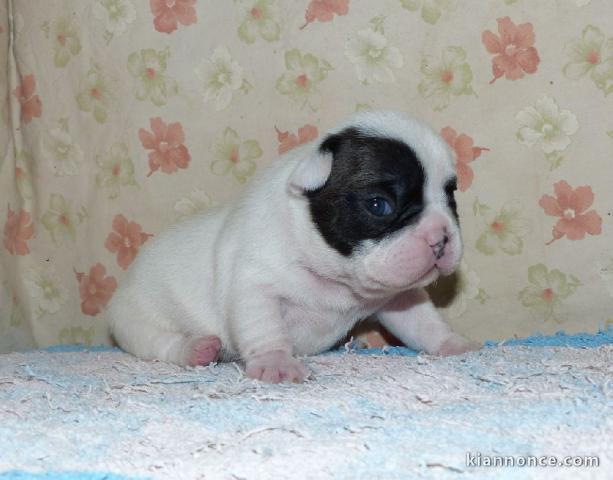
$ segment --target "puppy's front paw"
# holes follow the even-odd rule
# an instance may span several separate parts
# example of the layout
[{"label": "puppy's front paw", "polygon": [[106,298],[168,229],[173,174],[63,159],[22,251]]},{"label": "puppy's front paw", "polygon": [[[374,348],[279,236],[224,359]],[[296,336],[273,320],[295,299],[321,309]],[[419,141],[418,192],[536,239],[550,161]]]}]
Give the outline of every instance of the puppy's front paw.
[{"label": "puppy's front paw", "polygon": [[248,377],[270,383],[291,382],[296,383],[300,383],[308,376],[309,372],[307,368],[299,361],[284,351],[276,350],[255,356],[247,360],[246,365],[246,372]]},{"label": "puppy's front paw", "polygon": [[460,335],[454,333],[442,343],[438,350],[435,354],[445,356],[458,355],[467,352],[480,350],[481,346],[478,342],[471,341]]}]

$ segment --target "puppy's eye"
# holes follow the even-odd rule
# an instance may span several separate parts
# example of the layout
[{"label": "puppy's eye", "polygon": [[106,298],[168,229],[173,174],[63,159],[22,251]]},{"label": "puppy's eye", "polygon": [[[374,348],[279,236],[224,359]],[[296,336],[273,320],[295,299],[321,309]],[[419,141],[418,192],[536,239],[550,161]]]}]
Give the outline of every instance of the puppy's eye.
[{"label": "puppy's eye", "polygon": [[381,197],[374,197],[366,200],[366,209],[372,214],[376,216],[385,216],[390,215],[393,211],[392,205],[385,199]]}]

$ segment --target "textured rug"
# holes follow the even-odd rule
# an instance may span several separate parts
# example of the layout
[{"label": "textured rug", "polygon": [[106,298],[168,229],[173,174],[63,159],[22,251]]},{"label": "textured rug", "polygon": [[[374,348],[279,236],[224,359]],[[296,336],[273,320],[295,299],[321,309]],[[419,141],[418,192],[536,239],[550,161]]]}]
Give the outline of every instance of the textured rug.
[{"label": "textured rug", "polygon": [[119,351],[101,348],[66,347],[0,356],[0,479],[61,479],[190,478],[267,479],[544,478],[609,478],[613,467],[613,332],[592,335],[537,337],[497,344],[491,342],[481,351],[450,358],[435,358],[398,347],[385,350],[355,350],[351,348],[305,359],[313,378],[301,385],[265,385],[245,378],[241,367],[235,363],[188,369],[158,362],[143,362]]}]

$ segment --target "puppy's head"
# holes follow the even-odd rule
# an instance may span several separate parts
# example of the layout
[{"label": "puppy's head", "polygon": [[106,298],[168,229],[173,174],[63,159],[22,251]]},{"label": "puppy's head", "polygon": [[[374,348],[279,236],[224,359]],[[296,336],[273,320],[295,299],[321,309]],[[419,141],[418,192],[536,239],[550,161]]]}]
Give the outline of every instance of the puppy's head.
[{"label": "puppy's head", "polygon": [[293,188],[298,189],[307,199],[312,221],[325,243],[349,264],[362,291],[388,293],[430,284],[440,274],[449,275],[458,265],[462,250],[454,192],[457,186],[452,154],[444,140],[432,130],[417,120],[399,113],[383,111],[372,111],[359,114],[324,137],[317,147],[317,153],[299,162],[290,180]]}]

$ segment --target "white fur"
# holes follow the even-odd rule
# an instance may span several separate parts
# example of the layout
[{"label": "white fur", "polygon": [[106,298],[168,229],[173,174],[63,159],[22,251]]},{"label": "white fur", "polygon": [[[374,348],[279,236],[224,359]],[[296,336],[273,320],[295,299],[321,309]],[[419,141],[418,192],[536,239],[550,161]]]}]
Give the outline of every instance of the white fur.
[{"label": "white fur", "polygon": [[[214,335],[221,339],[223,360],[242,358],[246,362],[248,375],[268,381],[301,381],[307,373],[295,356],[320,352],[332,346],[358,321],[378,311],[381,322],[407,344],[431,353],[457,353],[468,348],[468,344],[450,330],[440,317],[421,288],[435,279],[440,271],[447,274],[457,266],[461,253],[460,236],[447,208],[442,185],[454,173],[451,154],[445,143],[435,132],[411,117],[391,112],[368,112],[358,114],[332,132],[354,125],[374,135],[399,139],[409,144],[425,163],[427,212],[418,226],[405,229],[375,245],[366,242],[362,250],[346,258],[327,245],[312,223],[307,202],[300,189],[322,186],[330,173],[331,156],[318,153],[319,141],[292,150],[256,177],[233,203],[174,226],[147,242],[111,300],[107,313],[112,332],[122,348],[144,359],[156,359],[187,365],[198,337]],[[447,265],[435,267],[426,239],[432,230],[439,227],[449,231],[451,238],[450,253],[442,259]],[[385,263],[389,251],[410,263],[422,262],[429,271],[407,275],[399,270],[388,285],[387,270],[393,259]],[[440,223],[433,227],[425,225],[434,218]]]}]

